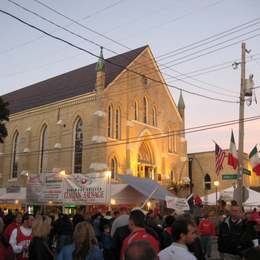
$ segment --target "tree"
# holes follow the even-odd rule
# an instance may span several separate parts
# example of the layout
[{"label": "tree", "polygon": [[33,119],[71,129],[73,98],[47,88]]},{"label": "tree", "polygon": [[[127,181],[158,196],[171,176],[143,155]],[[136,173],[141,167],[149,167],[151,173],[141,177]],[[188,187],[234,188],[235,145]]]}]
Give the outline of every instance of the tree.
[{"label": "tree", "polygon": [[9,105],[8,102],[4,102],[4,101],[0,96],[0,143],[3,143],[4,141],[4,139],[8,134],[5,124],[8,120],[9,122],[9,111],[7,107]]}]

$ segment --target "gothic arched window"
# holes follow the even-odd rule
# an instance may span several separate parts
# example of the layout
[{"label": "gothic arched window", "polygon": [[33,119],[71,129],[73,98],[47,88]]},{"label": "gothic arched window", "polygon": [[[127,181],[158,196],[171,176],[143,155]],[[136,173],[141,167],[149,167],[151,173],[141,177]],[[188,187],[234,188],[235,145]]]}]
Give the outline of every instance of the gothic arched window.
[{"label": "gothic arched window", "polygon": [[147,124],[148,122],[148,102],[146,97],[144,97],[143,100],[143,111],[144,115],[143,113],[144,119],[143,117],[143,122]]},{"label": "gothic arched window", "polygon": [[211,190],[211,178],[209,174],[206,174],[204,178],[204,184],[205,190]]},{"label": "gothic arched window", "polygon": [[112,105],[109,105],[108,110],[108,137],[114,138],[113,137],[113,109]]},{"label": "gothic arched window", "polygon": [[153,112],[152,117],[152,124],[153,126],[157,126],[157,116],[156,107],[153,107],[153,111],[151,112]]},{"label": "gothic arched window", "polygon": [[117,160],[114,156],[111,160],[111,177],[112,179],[116,179],[116,178],[118,171],[118,165]]},{"label": "gothic arched window", "polygon": [[139,112],[138,101],[135,101],[134,106],[134,120],[138,120],[139,118]]},{"label": "gothic arched window", "polygon": [[121,137],[121,113],[119,108],[117,108],[116,111],[116,118],[115,118],[116,120],[115,131],[116,129],[115,133],[115,137],[116,139],[120,139]]},{"label": "gothic arched window", "polygon": [[82,166],[83,148],[83,124],[81,119],[80,118],[76,121],[74,129],[74,173],[82,173]]},{"label": "gothic arched window", "polygon": [[40,155],[40,173],[49,171],[48,170],[48,136],[48,130],[46,125],[44,125],[41,132],[41,136]]},{"label": "gothic arched window", "polygon": [[11,168],[11,178],[17,178],[18,176],[18,156],[20,155],[16,154],[19,152],[19,135],[18,131],[16,131],[13,138],[12,147],[12,151]]}]

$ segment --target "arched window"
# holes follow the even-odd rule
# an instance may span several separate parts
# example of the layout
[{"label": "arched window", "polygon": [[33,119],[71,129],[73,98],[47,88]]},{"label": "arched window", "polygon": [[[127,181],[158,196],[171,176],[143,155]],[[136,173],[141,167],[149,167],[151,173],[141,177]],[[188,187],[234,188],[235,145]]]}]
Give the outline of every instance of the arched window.
[{"label": "arched window", "polygon": [[211,190],[211,178],[209,174],[206,174],[204,178],[204,184],[205,190]]},{"label": "arched window", "polygon": [[152,124],[153,126],[157,126],[157,118],[156,107],[153,107],[153,111],[151,112],[153,112],[152,117]]},{"label": "arched window", "polygon": [[138,101],[135,101],[134,106],[134,120],[138,120],[139,118],[139,112]]},{"label": "arched window", "polygon": [[175,152],[176,152],[176,142],[177,138],[176,134],[173,129],[172,130],[169,126],[168,131],[168,151],[172,153]]},{"label": "arched window", "polygon": [[116,179],[118,171],[118,165],[117,160],[114,156],[111,160],[111,177],[112,179]]},{"label": "arched window", "polygon": [[108,137],[114,138],[113,137],[113,109],[112,105],[109,105],[108,110]]},{"label": "arched window", "polygon": [[148,102],[146,97],[144,97],[143,100],[143,107],[144,105],[143,110],[144,115],[143,122],[147,124],[148,122]]},{"label": "arched window", "polygon": [[168,152],[172,152],[173,150],[173,148],[172,143],[173,145],[172,140],[172,134],[173,134],[170,128],[168,128]]},{"label": "arched window", "polygon": [[48,137],[48,130],[46,125],[44,125],[41,132],[41,137],[40,154],[40,173],[49,171],[48,170]]},{"label": "arched window", "polygon": [[120,110],[118,107],[116,110],[116,120],[115,124],[116,123],[115,128],[116,132],[115,130],[115,137],[116,139],[120,139],[121,137],[121,115]]},{"label": "arched window", "polygon": [[74,173],[82,173],[82,166],[83,148],[83,124],[81,119],[80,118],[76,121],[74,129]]},{"label": "arched window", "polygon": [[19,153],[19,135],[18,131],[16,131],[13,138],[12,147],[12,151],[11,168],[11,178],[17,178],[18,176],[18,157],[17,153]]}]

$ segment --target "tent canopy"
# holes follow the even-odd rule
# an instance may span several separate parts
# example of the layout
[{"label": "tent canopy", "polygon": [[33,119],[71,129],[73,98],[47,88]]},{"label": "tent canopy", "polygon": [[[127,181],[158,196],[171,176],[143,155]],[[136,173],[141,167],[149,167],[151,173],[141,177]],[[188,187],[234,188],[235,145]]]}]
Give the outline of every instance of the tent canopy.
[{"label": "tent canopy", "polygon": [[172,196],[174,195],[156,182],[150,179],[143,178],[139,178],[131,175],[119,175],[119,177],[124,183],[128,184],[131,188],[132,189],[136,191],[140,194],[145,198],[148,198],[152,193],[151,199],[160,200],[165,200],[165,196]]},{"label": "tent canopy", "polygon": [[[249,197],[244,203],[245,206],[255,206],[260,205],[260,193],[248,188],[247,189],[249,193]],[[233,194],[234,190],[233,186],[228,188],[221,191],[217,192],[217,197],[219,200],[222,196],[224,199],[225,200],[229,200],[229,201],[233,199]],[[207,204],[211,205],[215,205],[216,203],[216,192],[212,193],[207,196]],[[205,203],[206,201],[206,196],[202,197],[202,199]]]}]

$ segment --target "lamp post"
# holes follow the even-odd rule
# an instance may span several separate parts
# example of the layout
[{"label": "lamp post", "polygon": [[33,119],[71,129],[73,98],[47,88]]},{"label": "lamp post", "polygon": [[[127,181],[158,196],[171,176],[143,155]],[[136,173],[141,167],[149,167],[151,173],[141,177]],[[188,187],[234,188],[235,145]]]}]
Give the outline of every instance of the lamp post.
[{"label": "lamp post", "polygon": [[219,182],[217,179],[215,182],[214,180],[214,185],[216,188],[216,204],[217,206],[218,194],[217,196],[218,190]]}]

